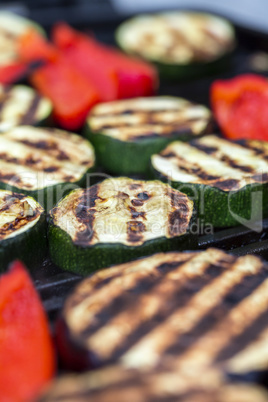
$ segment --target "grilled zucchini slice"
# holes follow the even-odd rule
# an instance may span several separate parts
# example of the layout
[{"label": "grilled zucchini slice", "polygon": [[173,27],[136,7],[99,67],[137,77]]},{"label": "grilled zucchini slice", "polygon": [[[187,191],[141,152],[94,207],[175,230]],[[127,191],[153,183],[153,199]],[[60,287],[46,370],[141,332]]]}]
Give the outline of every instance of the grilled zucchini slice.
[{"label": "grilled zucchini slice", "polygon": [[126,369],[118,364],[100,369],[81,374],[69,374],[56,379],[38,400],[40,402],[89,402],[108,402],[112,401],[123,402],[129,401],[136,402],[146,402],[150,401],[165,402],[261,402],[267,402],[268,398],[267,390],[260,386],[253,384],[248,384],[241,382],[233,382],[224,377],[222,374],[214,370],[207,370],[201,373],[192,369],[187,371],[179,372],[175,370],[172,366],[162,367],[146,372],[140,370]]},{"label": "grilled zucchini slice", "polygon": [[206,107],[192,103],[184,99],[170,96],[159,96],[148,98],[139,98],[100,104],[93,108],[87,120],[87,136],[94,146],[99,163],[108,171],[112,173],[122,175],[147,173],[150,163],[150,156],[160,151],[169,143],[177,139],[187,141],[209,131],[211,123],[211,113]]},{"label": "grilled zucchini slice", "polygon": [[9,263],[15,259],[19,259],[26,263],[27,267],[32,268],[38,265],[44,256],[46,249],[46,220],[43,208],[31,197],[25,195],[3,190],[0,190],[0,272],[6,270]]},{"label": "grilled zucchini slice", "polygon": [[68,365],[77,368],[91,368],[116,363],[130,368],[151,369],[163,362],[173,360],[177,370],[184,370],[187,366],[203,372],[210,367],[238,374],[267,369],[268,353],[267,347],[268,325],[268,265],[255,256],[235,257],[216,249],[209,249],[201,252],[177,253],[162,253],[100,271],[79,283],[65,302],[57,330],[57,337],[61,355]]},{"label": "grilled zucchini slice", "polygon": [[162,13],[151,15],[140,15],[124,22],[120,25],[116,32],[116,39],[118,44],[125,52],[142,57],[147,60],[155,63],[159,70],[160,78],[173,79],[181,79],[197,77],[206,74],[213,73],[226,66],[228,58],[235,46],[235,34],[232,25],[224,19],[213,15],[204,13],[183,11],[175,12],[170,13]]},{"label": "grilled zucchini slice", "polygon": [[19,85],[7,87],[7,86],[0,85],[0,132],[8,131],[9,130],[16,126],[25,125],[35,125],[47,122],[52,110],[52,105],[49,100],[38,95],[34,89],[23,85]]},{"label": "grilled zucchini slice", "polygon": [[194,217],[193,210],[193,202],[185,195],[158,181],[147,181],[135,180],[122,178],[108,179],[87,189],[77,189],[62,199],[50,213],[49,244],[51,258],[61,268],[83,274],[117,263],[133,260],[139,256],[147,255],[157,251],[163,251],[177,249],[187,249],[195,247],[196,238],[191,232]]},{"label": "grilled zucchini slice", "polygon": [[20,126],[2,134],[0,144],[0,188],[24,193],[33,197],[42,205],[47,209],[51,209],[64,194],[80,185],[86,185],[86,180],[91,178],[87,174],[91,172],[94,167],[95,159],[94,150],[90,143],[78,135],[63,131],[50,128],[38,128],[27,126]]},{"label": "grilled zucchini slice", "polygon": [[212,135],[195,140],[188,144],[180,142],[174,142],[159,154],[153,155],[151,161],[156,177],[169,182],[173,186],[189,195],[196,203],[200,221],[219,227],[232,226],[239,224],[254,228],[255,223],[268,215],[268,143],[252,140],[233,142]]}]

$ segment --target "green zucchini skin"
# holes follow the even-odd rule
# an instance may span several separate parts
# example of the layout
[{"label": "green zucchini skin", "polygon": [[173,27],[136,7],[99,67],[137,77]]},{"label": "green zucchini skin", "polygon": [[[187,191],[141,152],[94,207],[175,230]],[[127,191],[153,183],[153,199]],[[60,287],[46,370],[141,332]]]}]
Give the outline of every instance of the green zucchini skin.
[{"label": "green zucchini skin", "polygon": [[34,226],[30,228],[26,231],[12,238],[8,238],[0,242],[0,272],[5,272],[9,264],[16,259],[20,260],[26,265],[28,269],[32,271],[40,267],[40,265],[47,253],[47,223],[45,214],[43,213],[40,217],[38,222]]},{"label": "green zucchini skin", "polygon": [[229,227],[241,225],[241,221],[236,219],[234,216],[235,215],[244,220],[249,220],[252,218],[251,213],[251,201],[253,193],[262,192],[262,198],[258,199],[259,204],[254,203],[254,210],[258,211],[261,207],[263,211],[263,218],[268,217],[268,183],[262,184],[246,185],[241,189],[230,193],[222,190],[218,188],[202,184],[185,183],[170,181],[164,176],[152,167],[152,170],[154,177],[164,182],[168,182],[172,187],[188,195],[194,202],[195,207],[199,222],[216,227]]},{"label": "green zucchini skin", "polygon": [[206,76],[212,76],[221,73],[225,71],[230,67],[234,53],[234,49],[219,58],[215,60],[205,63],[178,64],[170,64],[166,63],[154,62],[154,64],[157,68],[161,79],[167,82],[182,82],[186,80],[196,79],[196,80]]},{"label": "green zucchini skin", "polygon": [[[68,271],[75,272],[81,275],[85,276],[99,269],[113,265],[130,261],[143,256],[147,256],[158,252],[162,252],[178,250],[192,250],[197,248],[197,237],[189,233],[185,234],[181,236],[168,239],[164,237],[147,241],[142,246],[127,246],[119,243],[113,244],[109,243],[103,244],[98,244],[87,248],[75,245],[73,243],[70,236],[60,228],[54,225],[50,219],[48,232],[49,248],[50,257],[56,265]],[[190,229],[195,221],[195,215],[194,213],[190,225]]]},{"label": "green zucchini skin", "polygon": [[117,175],[123,175],[142,174],[146,176],[146,178],[150,178],[150,166],[149,162],[152,154],[160,152],[166,146],[173,141],[177,139],[181,141],[189,141],[194,137],[188,133],[181,133],[168,137],[157,137],[145,139],[138,141],[122,141],[108,136],[101,133],[92,133],[87,125],[85,132],[87,139],[91,142],[95,149],[97,163],[101,166],[108,172]]}]

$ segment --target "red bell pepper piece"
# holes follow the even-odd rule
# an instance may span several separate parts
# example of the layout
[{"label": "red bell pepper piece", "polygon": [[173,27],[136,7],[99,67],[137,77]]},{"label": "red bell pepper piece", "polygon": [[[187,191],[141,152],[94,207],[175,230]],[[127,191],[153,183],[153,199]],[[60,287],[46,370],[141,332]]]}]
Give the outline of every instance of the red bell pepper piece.
[{"label": "red bell pepper piece", "polygon": [[252,74],[246,74],[227,80],[219,80],[214,82],[211,87],[210,95],[212,108],[217,121],[225,136],[231,139],[255,139],[268,141],[268,80],[264,77]]},{"label": "red bell pepper piece", "polygon": [[28,67],[24,62],[18,61],[16,62],[11,63],[13,64],[2,66],[0,64],[0,83],[3,84],[8,85],[13,83],[20,79],[23,75],[27,73]]},{"label": "red bell pepper piece", "polygon": [[59,56],[55,61],[47,63],[47,64],[39,68],[31,75],[30,80],[40,93],[51,100],[53,104],[53,111],[56,121],[64,128],[70,130],[76,130],[81,128],[90,109],[99,99],[99,96],[94,86],[79,73],[72,65],[68,64]]},{"label": "red bell pepper piece", "polygon": [[52,377],[55,371],[55,357],[51,339],[49,334],[48,323],[42,305],[28,273],[22,263],[17,261],[13,263],[8,272],[4,274],[0,277],[0,400],[4,402],[13,402],[28,401],[37,396],[40,391],[43,387]]},{"label": "red bell pepper piece", "polygon": [[52,61],[56,59],[58,55],[57,49],[50,43],[47,40],[44,36],[35,29],[30,28],[23,34],[17,39],[17,52],[20,59],[26,62],[45,61]]},{"label": "red bell pepper piece", "polygon": [[94,82],[102,96],[103,101],[140,96],[152,95],[155,91],[158,83],[158,77],[155,68],[147,63],[125,55],[121,52],[111,47],[102,44],[98,42],[93,38],[76,31],[66,24],[63,23],[55,25],[52,36],[54,42],[69,62],[72,62],[75,67],[86,77]]}]

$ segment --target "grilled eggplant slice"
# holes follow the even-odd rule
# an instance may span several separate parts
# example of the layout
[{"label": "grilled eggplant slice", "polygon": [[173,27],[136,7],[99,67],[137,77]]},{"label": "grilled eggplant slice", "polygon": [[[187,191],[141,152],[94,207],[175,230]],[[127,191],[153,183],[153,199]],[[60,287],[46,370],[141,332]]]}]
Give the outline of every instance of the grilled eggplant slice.
[{"label": "grilled eggplant slice", "polygon": [[91,172],[94,167],[95,159],[94,150],[90,143],[78,135],[63,131],[49,128],[36,128],[28,126],[20,126],[1,135],[0,150],[0,188],[24,193],[33,197],[42,205],[47,209],[51,209],[64,194],[80,185],[85,185],[87,178],[91,178],[87,174]]},{"label": "grilled eggplant slice", "polygon": [[248,140],[235,143],[212,135],[195,140],[188,144],[180,142],[174,142],[159,154],[153,155],[151,161],[156,177],[169,182],[172,186],[189,195],[196,203],[200,220],[217,227],[233,226],[239,224],[245,225],[254,229],[256,221],[268,216],[268,143],[254,140]]},{"label": "grilled eggplant slice", "polygon": [[46,249],[46,220],[43,208],[32,198],[25,195],[3,190],[0,190],[0,272],[6,270],[9,263],[15,259],[20,259],[30,268],[38,265],[44,256]]},{"label": "grilled eggplant slice", "polygon": [[116,39],[120,47],[128,53],[139,56],[147,60],[155,63],[159,70],[161,78],[178,80],[193,77],[199,77],[205,74],[211,73],[223,68],[235,46],[235,35],[234,30],[231,24],[222,18],[210,14],[182,11],[173,13],[163,13],[151,15],[141,15],[126,21],[119,26],[116,33]]},{"label": "grilled eggplant slice", "polygon": [[79,283],[66,301],[58,324],[57,335],[59,348],[64,361],[75,368],[91,368],[113,363],[119,363],[127,367],[147,369],[155,367],[161,362],[175,358],[176,370],[188,367],[204,371],[210,367],[226,370],[236,374],[268,369],[268,353],[267,349],[268,329],[268,266],[255,256],[235,257],[216,249],[209,249],[202,252],[156,254],[149,257],[100,271]]},{"label": "grilled eggplant slice", "polygon": [[150,156],[160,151],[169,143],[175,140],[187,141],[208,132],[211,124],[211,113],[206,107],[192,103],[184,99],[168,96],[160,96],[148,98],[139,98],[100,104],[93,108],[87,120],[86,134],[94,146],[99,163],[108,171],[119,175],[138,174],[143,174],[147,172],[150,164]]},{"label": "grilled eggplant slice", "polygon": [[47,122],[52,110],[52,105],[50,101],[38,95],[35,90],[27,86],[19,85],[8,87],[0,85],[0,132],[8,131],[9,130],[16,126],[25,125],[35,125]]},{"label": "grilled eggplant slice", "polygon": [[140,256],[149,255],[156,251],[162,251],[195,248],[196,244],[196,236],[191,233],[194,218],[193,209],[193,202],[185,195],[158,181],[147,181],[135,180],[122,178],[108,179],[85,190],[81,189],[75,190],[60,201],[50,213],[49,243],[51,259],[61,268],[83,274],[114,264],[132,260]]},{"label": "grilled eggplant slice", "polygon": [[227,379],[220,373],[215,370],[207,370],[201,373],[191,370],[184,372],[178,372],[172,367],[162,367],[146,372],[135,369],[127,369],[118,365],[108,367],[78,375],[71,374],[57,378],[47,391],[40,397],[39,402],[84,402],[88,401],[97,402],[124,402],[128,401],[137,402],[147,402],[151,401],[164,402],[251,402],[267,402],[268,398],[267,390],[257,385],[247,384],[240,382],[235,383]]}]

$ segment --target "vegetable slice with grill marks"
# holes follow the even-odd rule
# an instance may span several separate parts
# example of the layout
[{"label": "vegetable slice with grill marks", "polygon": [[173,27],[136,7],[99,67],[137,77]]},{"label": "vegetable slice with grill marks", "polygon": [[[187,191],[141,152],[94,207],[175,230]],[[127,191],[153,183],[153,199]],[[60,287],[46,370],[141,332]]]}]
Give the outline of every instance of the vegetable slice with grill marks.
[{"label": "vegetable slice with grill marks", "polygon": [[0,85],[0,131],[6,131],[16,126],[25,125],[34,125],[46,120],[52,112],[52,106],[49,100],[41,97],[30,87],[19,85],[11,87],[7,87]]},{"label": "vegetable slice with grill marks", "polygon": [[78,135],[63,131],[49,128],[36,128],[28,126],[20,126],[1,135],[0,150],[0,187],[10,189],[14,191],[21,191],[34,197],[46,208],[52,208],[55,204],[63,195],[65,191],[75,188],[77,184],[81,185],[85,184],[87,173],[93,169],[95,160],[94,152],[93,148],[89,142]]},{"label": "vegetable slice with grill marks", "polygon": [[141,15],[126,21],[119,26],[116,33],[116,39],[120,47],[128,53],[140,56],[145,59],[156,63],[160,73],[164,78],[181,79],[185,77],[201,76],[203,74],[211,72],[222,67],[230,53],[235,48],[235,35],[234,30],[231,24],[222,18],[209,14],[193,12],[173,12],[171,13],[165,13],[150,15]]},{"label": "vegetable slice with grill marks", "polygon": [[151,369],[162,362],[174,361],[177,371],[192,367],[203,372],[210,367],[226,370],[233,373],[244,373],[267,369],[268,305],[268,265],[255,256],[235,257],[216,249],[210,249],[198,253],[163,253],[103,270],[82,281],[66,300],[58,326],[57,334],[59,346],[62,356],[70,365],[85,367],[94,367],[116,362],[131,368]]},{"label": "vegetable slice with grill marks", "polygon": [[158,152],[162,149],[169,143],[177,139],[184,141],[189,140],[207,132],[209,129],[211,121],[211,112],[204,106],[192,103],[184,99],[168,96],[158,96],[160,97],[139,98],[121,101],[117,101],[100,104],[93,108],[87,119],[87,135],[89,139],[93,144],[96,150],[97,157],[101,165],[107,170],[117,174],[123,174],[144,173],[148,170],[150,157],[154,153]]},{"label": "vegetable slice with grill marks", "polygon": [[160,153],[152,156],[151,161],[156,176],[169,181],[175,187],[191,196],[197,203],[200,218],[206,222],[211,223],[215,226],[231,226],[236,224],[253,225],[255,220],[259,220],[268,215],[268,146],[267,142],[248,140],[235,143],[212,135],[195,140],[188,144],[177,142],[172,143]]},{"label": "vegetable slice with grill marks", "polygon": [[206,369],[206,371],[201,373],[192,369],[187,371],[178,371],[171,365],[161,367],[145,372],[140,370],[126,369],[119,365],[114,365],[100,369],[81,374],[71,374],[63,376],[55,380],[42,396],[37,400],[40,402],[85,402],[89,401],[96,402],[113,402],[111,401],[123,402],[130,400],[133,402],[146,402],[150,401],[169,402],[253,402],[267,402],[268,398],[267,390],[260,386],[241,382],[232,382],[224,377],[219,371]]},{"label": "vegetable slice with grill marks", "polygon": [[91,271],[117,263],[131,260],[139,256],[147,255],[157,250],[187,249],[195,246],[195,237],[190,233],[193,217],[193,202],[185,195],[158,181],[142,181],[122,178],[108,179],[87,189],[81,189],[75,190],[61,200],[51,212],[51,223],[49,232],[50,254],[55,263],[65,269],[84,274]]},{"label": "vegetable slice with grill marks", "polygon": [[42,207],[32,198],[25,195],[4,190],[0,190],[0,272],[6,270],[10,262],[17,258],[25,262],[31,268],[43,259],[46,248],[46,241],[45,237],[46,227],[44,211]]}]

